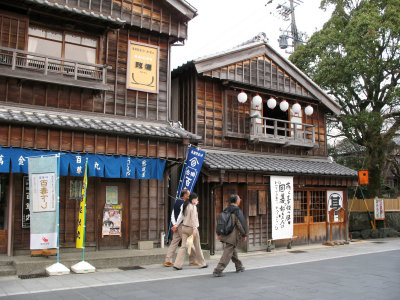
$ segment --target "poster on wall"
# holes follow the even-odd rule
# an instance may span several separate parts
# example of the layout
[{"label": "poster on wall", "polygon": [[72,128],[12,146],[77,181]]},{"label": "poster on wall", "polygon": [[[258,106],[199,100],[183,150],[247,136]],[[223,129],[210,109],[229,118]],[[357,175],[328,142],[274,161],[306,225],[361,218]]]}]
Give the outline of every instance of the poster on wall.
[{"label": "poster on wall", "polygon": [[385,218],[384,201],[384,199],[379,199],[375,198],[374,201],[374,216],[375,220],[384,220]]},{"label": "poster on wall", "polygon": [[22,203],[22,228],[30,228],[30,209],[29,184],[29,180],[28,176],[24,176],[23,179],[23,184]]},{"label": "poster on wall", "polygon": [[108,205],[106,204],[104,208],[103,215],[102,238],[106,235],[115,236],[122,236],[121,228],[122,216],[122,206],[120,205]]},{"label": "poster on wall", "polygon": [[151,45],[134,42],[130,41],[128,45],[128,55],[127,78],[127,89],[135,90],[153,93],[158,93],[158,86],[159,68],[158,64],[159,60],[159,47]]},{"label": "poster on wall", "polygon": [[294,200],[293,195],[294,195],[293,186],[293,177],[287,176],[271,176],[270,184],[271,194],[271,205],[272,227],[272,239],[287,239],[293,237],[293,204]]},{"label": "poster on wall", "polygon": [[[339,222],[339,210],[344,208],[343,207],[343,191],[327,191],[327,210],[328,222]],[[334,210],[334,215],[333,213],[334,218],[333,220],[329,219],[330,216],[329,211],[332,211],[330,210]]]},{"label": "poster on wall", "polygon": [[118,204],[118,186],[106,186],[106,204]]}]

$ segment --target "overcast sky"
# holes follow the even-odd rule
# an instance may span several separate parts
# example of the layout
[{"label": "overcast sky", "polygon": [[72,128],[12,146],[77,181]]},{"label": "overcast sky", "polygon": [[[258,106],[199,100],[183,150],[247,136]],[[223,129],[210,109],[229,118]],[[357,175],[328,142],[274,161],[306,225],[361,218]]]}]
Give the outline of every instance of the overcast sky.
[{"label": "overcast sky", "polygon": [[[290,25],[289,21],[284,21],[282,17],[278,14],[276,8],[279,3],[289,2],[284,0],[273,0],[271,4],[265,5],[271,0],[185,0],[197,9],[198,15],[189,22],[189,29],[188,38],[185,42],[185,46],[176,46],[172,47],[172,69],[173,69],[193,59],[229,49],[250,39],[261,32],[266,32],[270,45],[281,53],[285,58],[289,57],[285,50],[279,49],[279,45],[277,40],[280,34],[279,29],[288,29]],[[305,32],[309,37],[317,30],[321,29],[323,25],[330,17],[330,13],[319,9],[320,0],[301,0],[304,2],[295,8],[296,24],[299,32]]]}]

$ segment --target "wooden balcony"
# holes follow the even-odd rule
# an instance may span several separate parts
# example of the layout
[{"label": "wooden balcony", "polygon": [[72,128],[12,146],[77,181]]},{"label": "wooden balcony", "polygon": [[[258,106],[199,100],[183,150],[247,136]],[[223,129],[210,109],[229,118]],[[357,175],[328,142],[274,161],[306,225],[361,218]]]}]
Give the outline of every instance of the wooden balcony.
[{"label": "wooden balcony", "polygon": [[0,76],[58,84],[63,85],[79,87],[97,90],[113,91],[113,85],[108,85],[106,81],[107,77],[107,70],[111,68],[110,66],[86,63],[55,57],[14,49],[4,47],[0,47]]},{"label": "wooden balcony", "polygon": [[319,146],[315,142],[315,129],[314,125],[309,124],[292,122],[284,120],[280,120],[271,118],[259,117],[255,116],[250,119],[251,122],[249,139],[252,141],[266,142],[270,143],[281,144],[285,147],[292,146],[298,146],[310,148],[316,148]]}]

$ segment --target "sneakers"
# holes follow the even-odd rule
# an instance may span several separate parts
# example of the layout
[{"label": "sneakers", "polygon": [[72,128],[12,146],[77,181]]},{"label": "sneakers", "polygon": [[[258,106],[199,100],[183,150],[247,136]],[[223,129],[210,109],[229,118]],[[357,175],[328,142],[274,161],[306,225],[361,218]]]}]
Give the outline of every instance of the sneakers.
[{"label": "sneakers", "polygon": [[197,266],[200,264],[196,262],[192,262],[188,264],[190,265],[188,266]]},{"label": "sneakers", "polygon": [[163,263],[165,267],[171,267],[174,265],[170,262],[166,261],[163,262],[165,263]]},{"label": "sneakers", "polygon": [[243,266],[241,267],[236,268],[236,273],[243,272],[244,272],[245,268]]},{"label": "sneakers", "polygon": [[223,276],[222,272],[221,272],[214,270],[213,275],[215,277],[222,277]]}]

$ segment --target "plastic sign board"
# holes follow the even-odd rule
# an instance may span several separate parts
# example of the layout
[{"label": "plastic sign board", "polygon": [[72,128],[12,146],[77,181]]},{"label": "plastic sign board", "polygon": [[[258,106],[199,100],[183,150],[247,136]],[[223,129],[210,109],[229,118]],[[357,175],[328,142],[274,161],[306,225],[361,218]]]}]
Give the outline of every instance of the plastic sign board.
[{"label": "plastic sign board", "polygon": [[360,170],[359,172],[358,170],[359,184],[361,185],[365,184],[365,185],[369,184],[369,174],[367,170]]},{"label": "plastic sign board", "polygon": [[128,45],[128,55],[127,78],[127,89],[135,90],[153,93],[158,93],[159,61],[159,47],[151,45],[133,42],[134,41],[130,41]]}]

